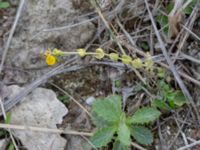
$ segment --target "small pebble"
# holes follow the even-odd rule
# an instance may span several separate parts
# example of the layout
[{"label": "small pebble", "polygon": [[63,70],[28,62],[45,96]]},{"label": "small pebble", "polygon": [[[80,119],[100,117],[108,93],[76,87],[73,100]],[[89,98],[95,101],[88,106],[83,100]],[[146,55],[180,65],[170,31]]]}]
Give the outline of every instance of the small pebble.
[{"label": "small pebble", "polygon": [[86,100],[86,104],[90,105],[90,107],[95,100],[95,99],[92,95],[90,98],[89,96]]}]

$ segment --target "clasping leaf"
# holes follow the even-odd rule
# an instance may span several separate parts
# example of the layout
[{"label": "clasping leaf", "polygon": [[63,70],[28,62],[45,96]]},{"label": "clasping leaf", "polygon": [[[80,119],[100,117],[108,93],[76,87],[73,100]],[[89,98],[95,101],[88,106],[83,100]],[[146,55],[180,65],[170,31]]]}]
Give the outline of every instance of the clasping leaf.
[{"label": "clasping leaf", "polygon": [[93,103],[93,110],[91,110],[97,114],[95,115],[97,115],[103,119],[108,122],[116,123],[119,122],[121,114],[122,114],[121,105],[121,97],[116,95],[112,95],[110,96],[109,96],[102,100],[98,100]]},{"label": "clasping leaf", "polygon": [[128,122],[130,123],[137,124],[143,124],[147,123],[152,122],[157,119],[158,119],[161,113],[155,108],[149,107],[144,107],[136,111],[134,115],[130,118],[129,118]]}]

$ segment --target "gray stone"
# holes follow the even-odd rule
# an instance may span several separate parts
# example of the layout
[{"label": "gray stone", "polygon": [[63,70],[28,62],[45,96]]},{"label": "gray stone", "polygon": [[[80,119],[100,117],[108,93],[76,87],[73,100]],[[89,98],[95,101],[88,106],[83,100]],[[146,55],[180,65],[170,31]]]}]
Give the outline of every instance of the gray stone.
[{"label": "gray stone", "polygon": [[[44,67],[45,63],[45,59],[41,56],[47,48],[58,48],[64,51],[72,51],[78,48],[85,46],[90,39],[92,39],[95,29],[94,25],[91,22],[85,22],[88,18],[86,17],[79,17],[78,12],[72,7],[71,0],[58,0],[54,1],[50,0],[29,0],[31,1],[26,1],[19,21],[6,58],[6,64],[11,64],[18,67],[27,68],[37,68]],[[51,29],[61,27],[68,26],[67,28],[61,30],[44,32],[41,32],[46,29]],[[85,23],[80,23],[80,25],[73,27],[69,27],[70,26],[76,23],[82,22],[83,20]],[[6,35],[3,40],[6,41],[7,37]]]},{"label": "gray stone", "polygon": [[92,95],[90,98],[89,96],[86,100],[86,104],[90,105],[90,107],[95,100],[95,99]]},{"label": "gray stone", "polygon": [[[68,109],[58,100],[55,93],[51,90],[46,89],[42,88],[36,88],[32,93],[25,97],[21,103],[11,110],[12,116],[11,123],[13,124],[38,127],[51,128],[55,129],[57,128],[56,124],[61,124],[64,116],[68,113]],[[23,131],[14,130],[13,133],[15,137],[19,138],[25,147],[29,150],[33,150],[40,149],[42,150],[53,149],[63,150],[66,144],[66,140],[64,139],[58,134],[45,133],[41,132]],[[13,96],[21,90],[23,89],[18,86],[14,85],[10,86],[9,86],[7,90],[8,90],[11,96]]]}]

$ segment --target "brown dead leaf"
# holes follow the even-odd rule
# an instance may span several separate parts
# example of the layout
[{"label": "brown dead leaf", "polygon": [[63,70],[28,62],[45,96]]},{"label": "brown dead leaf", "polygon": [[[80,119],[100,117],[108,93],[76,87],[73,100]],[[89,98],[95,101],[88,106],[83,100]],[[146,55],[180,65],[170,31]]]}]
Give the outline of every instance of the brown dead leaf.
[{"label": "brown dead leaf", "polygon": [[183,5],[183,0],[174,0],[173,3],[174,1],[174,6],[173,8],[168,16],[169,29],[169,33],[168,37],[173,38],[175,38],[178,34],[180,30],[180,24],[183,18],[183,16],[182,11],[180,11]]},{"label": "brown dead leaf", "polygon": [[169,26],[169,37],[171,38],[175,38],[178,34],[179,33],[181,28],[180,29],[181,25],[182,20],[183,22],[184,14],[182,12],[178,12],[172,15],[170,15],[168,16]]}]

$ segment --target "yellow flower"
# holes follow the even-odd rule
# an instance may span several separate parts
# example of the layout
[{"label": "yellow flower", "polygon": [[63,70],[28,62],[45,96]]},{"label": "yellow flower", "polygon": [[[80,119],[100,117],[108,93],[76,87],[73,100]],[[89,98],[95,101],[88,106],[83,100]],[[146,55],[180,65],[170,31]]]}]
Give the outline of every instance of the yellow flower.
[{"label": "yellow flower", "polygon": [[81,49],[77,49],[78,54],[80,57],[84,57],[86,54],[86,50],[84,49],[79,48]]},{"label": "yellow flower", "polygon": [[97,48],[96,51],[96,55],[94,56],[98,59],[100,59],[104,58],[105,54],[103,49],[101,48]]},{"label": "yellow flower", "polygon": [[53,55],[58,56],[62,56],[63,54],[63,52],[62,51],[57,49],[58,48],[54,48],[52,52]]},{"label": "yellow flower", "polygon": [[47,65],[51,66],[55,64],[56,62],[56,57],[50,54],[49,53],[46,57],[46,61]]},{"label": "yellow flower", "polygon": [[116,53],[111,53],[110,52],[109,57],[112,61],[117,61],[119,59],[119,55]]},{"label": "yellow flower", "polygon": [[139,69],[143,67],[143,64],[141,59],[139,58],[134,59],[131,63],[131,64],[134,68]]},{"label": "yellow flower", "polygon": [[129,56],[124,54],[124,56],[123,54],[121,59],[123,64],[129,64],[132,60],[133,59]]}]

